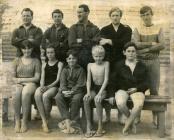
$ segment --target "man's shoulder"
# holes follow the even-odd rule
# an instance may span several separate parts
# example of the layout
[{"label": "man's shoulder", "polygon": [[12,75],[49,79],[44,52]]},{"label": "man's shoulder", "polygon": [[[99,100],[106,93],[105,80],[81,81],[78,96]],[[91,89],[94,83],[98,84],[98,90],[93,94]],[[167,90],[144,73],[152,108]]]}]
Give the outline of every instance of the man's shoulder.
[{"label": "man's shoulder", "polygon": [[99,30],[98,26],[93,23],[90,21],[88,23],[89,27]]},{"label": "man's shoulder", "polygon": [[139,65],[141,67],[146,68],[146,65],[144,63],[144,61],[143,63],[140,59],[137,63],[137,65]]},{"label": "man's shoulder", "polygon": [[110,29],[112,26],[112,24],[111,24],[104,26],[100,29],[107,30],[105,29]]},{"label": "man's shoulder", "polygon": [[120,25],[121,29],[129,31],[132,31],[131,27],[129,25],[120,23]]},{"label": "man's shoulder", "polygon": [[71,25],[70,28],[70,29],[75,28],[78,26],[78,23],[75,23]]},{"label": "man's shoulder", "polygon": [[16,32],[22,29],[23,27],[21,24],[20,26],[15,28],[13,31],[14,32]]}]

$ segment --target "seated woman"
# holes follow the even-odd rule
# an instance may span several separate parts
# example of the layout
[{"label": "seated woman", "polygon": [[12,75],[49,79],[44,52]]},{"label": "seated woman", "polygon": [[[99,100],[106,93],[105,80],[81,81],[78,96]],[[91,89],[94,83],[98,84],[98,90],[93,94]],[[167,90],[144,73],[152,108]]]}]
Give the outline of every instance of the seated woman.
[{"label": "seated woman", "polygon": [[62,70],[63,64],[63,63],[58,60],[56,54],[56,49],[53,44],[51,44],[46,47],[46,53],[47,59],[46,63],[42,65],[41,79],[40,83],[40,87],[36,90],[35,95],[35,99],[40,115],[42,119],[42,123],[43,131],[45,132],[49,132],[49,130],[47,124],[47,119],[50,115],[51,107],[52,109],[51,99],[55,96],[58,91],[58,83],[60,79],[60,75]]},{"label": "seated woman", "polygon": [[[137,61],[136,57],[136,53],[137,47],[134,43],[130,42],[128,42],[124,47],[123,49],[123,53],[126,57],[126,59],[117,63],[116,65],[114,77],[116,79],[115,86],[116,86],[118,90],[115,94],[115,98],[117,106],[120,112],[124,114],[127,118],[122,133],[127,136],[129,128],[132,126],[132,129],[133,133],[136,133],[136,126],[134,122],[134,121],[138,114],[140,114],[141,110],[143,106],[145,97],[144,93],[148,88],[147,70],[144,64],[139,61]],[[128,106],[127,108],[127,101],[129,97],[132,101],[133,103],[133,107],[131,111],[130,113]]]},{"label": "seated woman", "polygon": [[[22,56],[15,58],[13,65],[13,74],[14,78],[13,80],[15,84],[16,91],[14,92],[12,96],[13,100],[13,104],[15,117],[15,132],[18,133],[22,133],[27,131],[27,122],[30,109],[31,105],[31,98],[35,91],[37,87],[38,82],[39,84],[41,69],[41,65],[39,60],[35,58],[34,59],[32,53],[33,49],[33,45],[27,40],[23,40],[25,41],[22,41],[20,48],[22,52]],[[20,119],[21,107],[23,116],[22,117],[22,122]]]}]

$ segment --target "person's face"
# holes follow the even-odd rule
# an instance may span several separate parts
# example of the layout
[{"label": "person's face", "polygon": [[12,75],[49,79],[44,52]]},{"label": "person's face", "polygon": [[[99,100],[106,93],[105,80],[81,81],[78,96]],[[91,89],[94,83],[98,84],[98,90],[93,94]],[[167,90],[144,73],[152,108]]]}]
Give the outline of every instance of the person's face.
[{"label": "person's face", "polygon": [[30,11],[23,11],[22,14],[22,20],[25,25],[30,25],[32,21],[33,18]]},{"label": "person's face", "polygon": [[87,19],[89,14],[89,12],[85,12],[83,8],[78,8],[77,10],[77,14],[79,21],[83,21]]},{"label": "person's face", "polygon": [[76,65],[77,63],[77,58],[72,55],[68,55],[70,56],[66,59],[69,66],[72,67]]},{"label": "person's face", "polygon": [[92,55],[95,62],[95,63],[100,64],[101,64],[104,58],[104,54],[100,53],[93,53]]},{"label": "person's face", "polygon": [[53,16],[52,17],[55,24],[59,24],[63,22],[62,21],[63,18],[61,13],[53,13]]},{"label": "person's face", "polygon": [[33,49],[34,48],[26,47],[21,49],[24,57],[31,57],[31,56]]},{"label": "person's face", "polygon": [[120,24],[121,16],[119,11],[115,11],[113,12],[112,12],[110,16],[111,22],[115,25],[116,25]]},{"label": "person's face", "polygon": [[129,47],[124,51],[123,52],[126,57],[126,59],[132,61],[136,59],[136,50],[134,46],[131,46]]},{"label": "person's face", "polygon": [[146,26],[147,24],[147,26],[152,24],[152,14],[150,10],[149,11],[145,12],[147,13],[141,14],[141,18],[143,21]]},{"label": "person's face", "polygon": [[55,58],[55,52],[54,48],[47,48],[46,51],[46,53],[48,60],[54,60]]}]

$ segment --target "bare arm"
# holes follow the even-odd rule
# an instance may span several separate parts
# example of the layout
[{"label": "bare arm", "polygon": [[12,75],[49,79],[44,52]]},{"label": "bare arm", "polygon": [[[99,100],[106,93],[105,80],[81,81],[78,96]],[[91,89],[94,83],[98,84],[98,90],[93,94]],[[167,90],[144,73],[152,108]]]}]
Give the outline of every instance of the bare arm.
[{"label": "bare arm", "polygon": [[89,63],[87,67],[87,81],[86,85],[87,87],[87,94],[90,94],[91,86],[91,68],[90,70],[91,64]]},{"label": "bare arm", "polygon": [[42,88],[45,84],[45,70],[46,64],[45,62],[42,66],[41,76],[40,85]]},{"label": "bare arm", "polygon": [[109,62],[106,62],[105,65],[105,70],[104,81],[100,90],[98,93],[98,94],[102,94],[104,90],[105,90],[107,85],[108,85],[109,75]]},{"label": "bare arm", "polygon": [[40,76],[41,74],[37,72],[37,73],[34,74],[34,77],[30,78],[19,78],[17,79],[21,82],[19,83],[28,83],[33,82],[34,83],[38,83],[40,79]]},{"label": "bare arm", "polygon": [[55,81],[51,84],[46,87],[49,88],[56,86],[57,84],[60,80],[60,76],[62,71],[63,65],[62,61],[61,63],[60,61],[58,64],[58,71],[56,81]]}]

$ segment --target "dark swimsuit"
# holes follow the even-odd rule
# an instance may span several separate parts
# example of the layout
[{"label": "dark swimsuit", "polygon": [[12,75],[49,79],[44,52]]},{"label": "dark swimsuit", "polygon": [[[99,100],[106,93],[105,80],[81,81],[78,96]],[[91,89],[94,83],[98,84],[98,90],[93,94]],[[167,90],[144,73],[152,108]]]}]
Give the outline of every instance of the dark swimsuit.
[{"label": "dark swimsuit", "polygon": [[46,64],[45,71],[45,86],[46,86],[54,82],[54,80],[55,82],[57,78],[58,68],[57,63],[58,65],[58,61],[52,66],[48,65],[48,61]]}]

